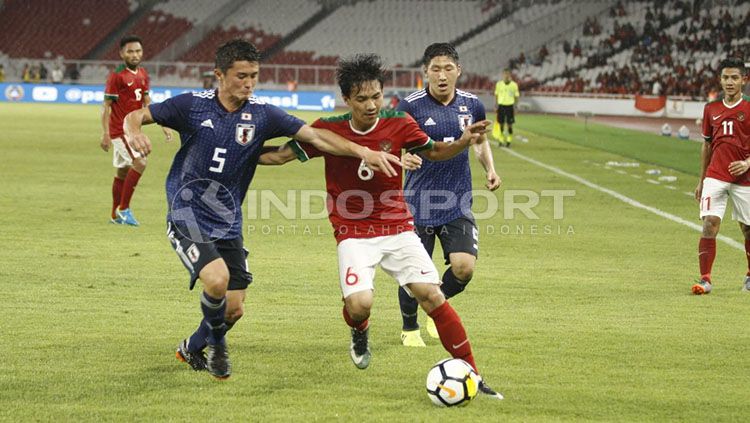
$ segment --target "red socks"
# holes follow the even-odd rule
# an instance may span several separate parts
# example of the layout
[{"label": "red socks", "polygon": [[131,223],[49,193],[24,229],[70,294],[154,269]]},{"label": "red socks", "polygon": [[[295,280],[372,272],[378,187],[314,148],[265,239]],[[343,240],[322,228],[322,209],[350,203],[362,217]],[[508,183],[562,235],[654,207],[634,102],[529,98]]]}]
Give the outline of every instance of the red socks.
[{"label": "red socks", "polygon": [[713,263],[716,256],[716,238],[701,238],[699,242],[698,254],[700,271],[702,280],[710,281],[710,275]]},{"label": "red socks", "polygon": [[748,263],[748,271],[746,275],[749,276],[750,276],[750,240],[745,240],[745,248],[746,256]]},{"label": "red socks", "polygon": [[447,301],[432,311],[429,315],[433,319],[441,341],[444,347],[453,357],[462,359],[467,362],[479,373],[474,360],[470,344],[464,328],[458,315]]},{"label": "red socks", "polygon": [[131,168],[128,172],[123,184],[121,198],[119,202],[119,206],[120,210],[124,210],[129,208],[129,203],[133,195],[136,186],[141,176],[141,174]]},{"label": "red socks", "polygon": [[115,211],[119,204],[122,196],[122,192],[124,181],[125,180],[115,177],[113,181],[112,188],[113,203],[112,207],[111,216],[113,220],[117,218]]},{"label": "red socks", "polygon": [[369,320],[367,319],[361,322],[355,322],[349,314],[345,306],[343,306],[343,315],[345,322],[346,320],[347,325],[359,331],[365,331],[369,325]]}]

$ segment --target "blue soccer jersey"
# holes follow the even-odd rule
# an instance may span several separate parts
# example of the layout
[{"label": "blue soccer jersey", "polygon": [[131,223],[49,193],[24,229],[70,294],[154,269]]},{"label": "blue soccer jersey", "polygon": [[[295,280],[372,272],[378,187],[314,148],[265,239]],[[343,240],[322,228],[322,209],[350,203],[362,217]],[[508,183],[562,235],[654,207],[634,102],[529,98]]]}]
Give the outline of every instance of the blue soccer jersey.
[{"label": "blue soccer jersey", "polygon": [[[435,226],[445,224],[462,216],[471,217],[472,188],[468,149],[447,161],[435,161],[425,160],[419,170],[407,172],[404,191],[415,219],[415,224],[419,226]],[[485,119],[485,108],[476,96],[461,90],[457,90],[453,99],[448,105],[444,105],[429,94],[429,87],[411,94],[399,103],[398,109],[409,113],[416,121],[422,130],[428,134],[435,142],[453,142],[460,138],[466,126]]]},{"label": "blue soccer jersey", "polygon": [[194,242],[208,242],[219,239],[234,239],[242,236],[242,204],[256,168],[263,144],[266,140],[278,137],[290,137],[296,134],[305,123],[274,106],[266,104],[253,97],[246,101],[242,107],[230,113],[219,102],[215,91],[205,91],[197,93],[185,93],[148,107],[156,123],[172,128],[180,133],[181,147],[175,156],[166,181],[166,189],[169,212],[166,219]]}]

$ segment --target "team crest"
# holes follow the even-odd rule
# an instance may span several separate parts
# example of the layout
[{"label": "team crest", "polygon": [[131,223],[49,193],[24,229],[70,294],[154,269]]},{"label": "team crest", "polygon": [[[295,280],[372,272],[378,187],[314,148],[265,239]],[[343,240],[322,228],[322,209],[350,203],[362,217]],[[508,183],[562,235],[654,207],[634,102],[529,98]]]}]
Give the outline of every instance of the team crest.
[{"label": "team crest", "polygon": [[235,141],[240,145],[244,146],[252,142],[254,134],[255,129],[255,125],[251,124],[237,124]]},{"label": "team crest", "polygon": [[195,244],[191,244],[191,246],[186,250],[186,254],[189,260],[193,263],[197,263],[200,257],[200,252]]},{"label": "team crest", "polygon": [[743,121],[745,120],[745,116],[744,112],[741,111],[737,113],[737,120],[739,121]]},{"label": "team crest", "polygon": [[463,132],[468,126],[470,126],[473,122],[473,116],[468,114],[459,114],[458,117],[460,127]]},{"label": "team crest", "polygon": [[384,140],[380,141],[380,149],[385,152],[390,152],[392,148],[392,142],[389,140]]}]

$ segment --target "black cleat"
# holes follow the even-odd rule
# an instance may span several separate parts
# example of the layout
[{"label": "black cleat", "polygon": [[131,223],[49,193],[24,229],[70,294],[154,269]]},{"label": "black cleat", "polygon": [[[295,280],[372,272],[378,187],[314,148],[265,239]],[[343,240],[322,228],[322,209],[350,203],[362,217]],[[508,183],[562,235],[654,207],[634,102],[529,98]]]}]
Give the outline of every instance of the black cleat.
[{"label": "black cleat", "polygon": [[352,339],[350,347],[350,355],[353,362],[358,369],[365,369],[369,366],[371,355],[368,344],[368,337],[369,327],[363,331],[359,331],[353,328],[351,329]]},{"label": "black cleat", "polygon": [[485,380],[481,380],[479,383],[478,387],[478,391],[485,395],[489,396],[495,399],[501,400],[505,398],[504,397],[501,393],[495,391],[487,385],[484,381]]},{"label": "black cleat", "polygon": [[178,346],[175,353],[176,358],[180,361],[186,363],[195,371],[203,371],[207,370],[207,363],[205,355],[202,351],[196,352],[190,352],[188,349],[188,343],[186,338]]},{"label": "black cleat", "polygon": [[228,379],[231,375],[231,363],[229,359],[227,347],[225,341],[218,344],[209,344],[207,347],[207,371],[217,379]]}]

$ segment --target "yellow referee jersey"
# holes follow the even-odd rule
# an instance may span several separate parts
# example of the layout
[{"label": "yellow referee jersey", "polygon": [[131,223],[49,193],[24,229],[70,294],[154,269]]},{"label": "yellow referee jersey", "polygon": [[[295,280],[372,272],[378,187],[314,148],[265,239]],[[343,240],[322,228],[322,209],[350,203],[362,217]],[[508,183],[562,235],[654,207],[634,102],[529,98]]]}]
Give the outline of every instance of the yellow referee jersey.
[{"label": "yellow referee jersey", "polygon": [[501,80],[496,83],[495,92],[495,96],[497,100],[499,105],[513,105],[517,99],[520,95],[517,83],[515,81],[511,81],[506,84],[504,80]]}]

